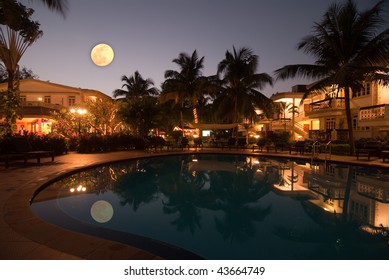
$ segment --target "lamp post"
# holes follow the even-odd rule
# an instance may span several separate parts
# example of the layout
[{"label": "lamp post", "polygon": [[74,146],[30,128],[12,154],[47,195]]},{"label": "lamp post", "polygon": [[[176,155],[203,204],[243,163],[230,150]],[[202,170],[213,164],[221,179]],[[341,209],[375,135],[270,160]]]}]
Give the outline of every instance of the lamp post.
[{"label": "lamp post", "polygon": [[73,108],[69,111],[74,114],[78,113],[77,114],[78,122],[78,134],[80,137],[81,131],[81,119],[82,115],[86,114],[88,110],[79,108],[77,110]]}]

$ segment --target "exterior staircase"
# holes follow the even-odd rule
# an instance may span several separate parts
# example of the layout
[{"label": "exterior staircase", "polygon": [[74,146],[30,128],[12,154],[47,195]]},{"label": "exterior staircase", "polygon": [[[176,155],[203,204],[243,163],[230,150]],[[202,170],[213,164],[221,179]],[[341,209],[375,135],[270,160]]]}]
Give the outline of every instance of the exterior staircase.
[{"label": "exterior staircase", "polygon": [[299,135],[301,135],[303,139],[304,139],[308,138],[309,134],[309,132],[304,130],[304,126],[297,122],[295,122],[294,127],[294,132]]}]

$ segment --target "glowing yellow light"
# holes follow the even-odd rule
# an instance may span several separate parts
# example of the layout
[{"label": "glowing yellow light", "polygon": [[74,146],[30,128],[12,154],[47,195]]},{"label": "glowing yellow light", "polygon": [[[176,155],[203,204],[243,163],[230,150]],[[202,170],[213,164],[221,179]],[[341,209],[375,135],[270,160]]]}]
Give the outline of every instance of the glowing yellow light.
[{"label": "glowing yellow light", "polygon": [[76,190],[73,188],[71,188],[70,191],[72,193]]}]

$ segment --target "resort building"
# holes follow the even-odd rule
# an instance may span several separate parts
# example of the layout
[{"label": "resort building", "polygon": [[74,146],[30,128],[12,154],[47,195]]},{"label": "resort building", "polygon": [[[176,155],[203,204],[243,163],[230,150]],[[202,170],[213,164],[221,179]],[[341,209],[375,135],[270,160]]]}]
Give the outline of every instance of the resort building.
[{"label": "resort building", "polygon": [[[300,139],[311,139],[323,141],[348,141],[348,135],[347,122],[345,108],[345,99],[343,91],[338,91],[337,87],[330,88],[325,92],[314,92],[301,102],[302,97],[305,91],[305,85],[300,85],[292,88],[292,92],[287,92],[274,94],[271,98],[274,102],[284,102],[283,112],[272,120],[266,120],[266,129],[277,132],[285,130],[291,132],[292,139],[296,140]],[[389,130],[389,114],[384,112],[389,110],[389,88],[373,82],[365,82],[363,90],[352,93],[350,100],[351,111],[353,120],[354,139],[367,138],[387,138]]]},{"label": "resort building", "polygon": [[293,87],[291,92],[285,92],[277,93],[271,96],[272,100],[281,104],[280,109],[276,114],[272,120],[268,121],[268,130],[275,132],[290,132],[292,140],[306,139],[310,138],[309,131],[319,129],[319,119],[309,118],[306,113],[307,109],[306,102],[300,103],[306,91],[306,85],[297,85]]},{"label": "resort building", "polygon": [[[111,100],[111,97],[99,91],[79,88],[33,79],[26,79],[19,82],[20,95],[22,106],[23,119],[17,121],[17,131],[23,133],[37,133],[38,135],[50,133],[53,121],[52,116],[52,112],[64,109],[69,111],[73,109],[77,114],[77,110],[82,110],[85,106],[85,102],[89,99],[95,99],[99,98],[105,100]],[[7,90],[7,83],[0,84],[0,92]]]}]

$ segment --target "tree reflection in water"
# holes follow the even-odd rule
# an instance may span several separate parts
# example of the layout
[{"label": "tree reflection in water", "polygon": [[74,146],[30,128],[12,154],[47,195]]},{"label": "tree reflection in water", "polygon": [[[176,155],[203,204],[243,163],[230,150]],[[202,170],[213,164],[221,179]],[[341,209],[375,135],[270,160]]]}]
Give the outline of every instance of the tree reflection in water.
[{"label": "tree reflection in water", "polygon": [[[264,251],[263,258],[269,254],[275,258],[289,246],[291,251],[289,258],[359,259],[368,258],[389,258],[388,242],[389,238],[388,229],[378,223],[387,221],[389,197],[389,174],[373,173],[358,167],[320,164],[316,167],[309,166],[306,162],[296,162],[285,159],[274,159],[236,155],[216,155],[196,154],[190,155],[156,157],[106,165],[77,173],[52,184],[33,199],[38,202],[81,195],[92,195],[78,201],[80,208],[89,210],[85,202],[92,203],[99,199],[110,199],[116,213],[111,222],[121,226],[127,223],[129,232],[135,229],[130,226],[142,223],[144,219],[148,219],[156,224],[149,227],[149,233],[161,229],[168,237],[161,241],[174,242],[168,238],[193,240],[200,236],[202,242],[206,234],[207,242],[214,243],[203,246],[224,249],[227,243],[234,249],[246,246],[255,251],[251,257],[256,257]],[[267,246],[274,248],[274,253],[257,249]],[[143,209],[155,217],[137,215]],[[306,255],[295,251],[300,246],[307,249]],[[83,193],[70,192],[82,185]],[[136,222],[128,223],[126,214]],[[111,226],[107,223],[99,226]],[[149,226],[147,220],[144,224]]]}]

